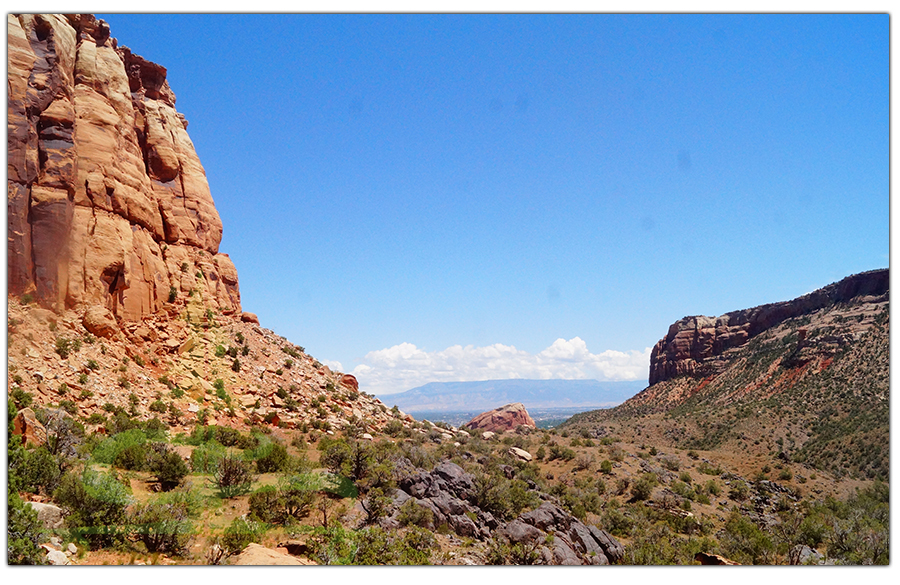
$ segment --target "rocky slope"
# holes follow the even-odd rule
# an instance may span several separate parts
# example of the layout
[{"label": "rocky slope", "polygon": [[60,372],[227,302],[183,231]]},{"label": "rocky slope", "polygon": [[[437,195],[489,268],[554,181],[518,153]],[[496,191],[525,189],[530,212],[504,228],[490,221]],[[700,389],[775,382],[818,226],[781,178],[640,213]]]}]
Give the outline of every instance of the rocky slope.
[{"label": "rocky slope", "polygon": [[731,313],[718,318],[690,317],[675,323],[652,351],[651,386],[614,409],[576,415],[566,426],[599,428],[601,422],[619,421],[620,428],[645,439],[683,448],[724,448],[748,454],[769,452],[841,474],[869,478],[888,478],[889,394],[889,309],[888,270],[861,273],[794,300]]},{"label": "rocky slope", "polygon": [[[261,421],[289,427],[305,423],[338,427],[351,418],[365,418],[373,430],[388,419],[379,400],[360,394],[355,378],[332,372],[286,340],[261,327],[253,314],[242,313],[237,270],[227,255],[217,252],[223,231],[203,169],[186,130],[188,122],[175,110],[175,95],[166,80],[166,70],[119,45],[105,22],[90,15],[8,15],[8,339],[9,390],[30,393],[37,405],[60,403],[84,417],[133,404],[138,417],[169,417],[176,428],[205,415],[222,424],[239,427]],[[151,403],[164,401],[168,410],[150,411]]]},{"label": "rocky slope", "polygon": [[793,300],[731,312],[716,318],[701,316],[686,317],[671,325],[666,336],[657,343],[651,353],[649,385],[686,375],[700,378],[720,373],[728,364],[728,350],[742,346],[758,335],[789,319],[801,317],[838,304],[847,303],[872,305],[887,301],[889,285],[889,271],[885,269],[857,274]]},{"label": "rocky slope", "polygon": [[201,289],[210,308],[228,314],[240,313],[240,299],[236,269],[227,255],[217,253],[223,230],[203,169],[186,130],[188,122],[175,109],[175,96],[166,81],[166,68],[139,57],[112,38],[106,23],[89,15],[8,15],[8,293],[30,295],[45,307],[57,310],[105,307],[117,318],[135,323],[160,311],[168,301]]}]

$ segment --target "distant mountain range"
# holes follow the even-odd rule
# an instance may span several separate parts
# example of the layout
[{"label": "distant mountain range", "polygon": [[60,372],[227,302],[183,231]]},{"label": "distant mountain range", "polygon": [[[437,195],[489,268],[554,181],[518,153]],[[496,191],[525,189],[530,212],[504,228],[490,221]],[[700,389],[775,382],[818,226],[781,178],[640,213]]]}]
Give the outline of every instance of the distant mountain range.
[{"label": "distant mountain range", "polygon": [[388,406],[396,405],[404,412],[428,411],[433,412],[468,411],[484,411],[515,402],[522,402],[526,408],[610,407],[621,403],[647,387],[646,381],[603,382],[595,380],[535,380],[509,379],[465,382],[434,382],[400,393],[377,396]]}]

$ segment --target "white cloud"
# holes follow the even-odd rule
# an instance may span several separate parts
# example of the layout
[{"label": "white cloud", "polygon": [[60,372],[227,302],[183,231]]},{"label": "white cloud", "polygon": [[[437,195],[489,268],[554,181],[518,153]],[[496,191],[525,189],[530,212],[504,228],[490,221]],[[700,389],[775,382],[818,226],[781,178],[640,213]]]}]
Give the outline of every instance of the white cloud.
[{"label": "white cloud", "polygon": [[576,337],[570,340],[558,339],[550,346],[535,355],[503,344],[480,347],[454,345],[442,351],[427,352],[410,343],[404,343],[368,353],[351,373],[358,378],[362,390],[375,394],[389,394],[407,390],[431,382],[472,381],[494,379],[594,379],[605,381],[646,379],[648,375],[651,349],[625,351],[607,350],[597,354],[591,353],[582,339]]}]

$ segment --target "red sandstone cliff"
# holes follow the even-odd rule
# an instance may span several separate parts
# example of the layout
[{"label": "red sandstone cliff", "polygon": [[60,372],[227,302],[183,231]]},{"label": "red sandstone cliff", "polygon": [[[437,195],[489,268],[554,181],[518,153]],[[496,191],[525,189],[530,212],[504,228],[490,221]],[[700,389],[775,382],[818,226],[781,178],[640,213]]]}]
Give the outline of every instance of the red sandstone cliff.
[{"label": "red sandstone cliff", "polygon": [[237,270],[227,255],[218,253],[222,226],[201,164],[186,130],[187,122],[174,108],[175,96],[166,81],[166,69],[118,47],[105,22],[90,15],[8,15],[8,293],[32,295],[41,305],[58,310],[104,306],[118,318],[134,322],[161,310],[170,297],[201,291],[206,304],[227,314],[241,312]]},{"label": "red sandstone cliff", "polygon": [[667,335],[656,344],[651,353],[649,385],[653,385],[679,376],[702,377],[718,373],[719,362],[717,358],[728,350],[742,345],[760,333],[789,319],[811,313],[822,308],[856,299],[887,296],[889,288],[889,269],[883,269],[853,275],[794,300],[764,305],[749,309],[731,312],[716,318],[701,316],[686,317],[671,325]]}]

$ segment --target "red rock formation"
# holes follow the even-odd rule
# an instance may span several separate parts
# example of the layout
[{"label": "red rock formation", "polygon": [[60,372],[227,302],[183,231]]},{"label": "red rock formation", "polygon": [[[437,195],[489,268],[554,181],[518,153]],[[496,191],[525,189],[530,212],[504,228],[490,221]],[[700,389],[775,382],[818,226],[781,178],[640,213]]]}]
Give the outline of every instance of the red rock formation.
[{"label": "red rock formation", "polygon": [[728,350],[742,345],[760,333],[788,319],[801,316],[836,303],[846,302],[858,297],[879,297],[887,294],[889,287],[889,271],[885,269],[857,274],[793,300],[764,305],[749,309],[731,312],[716,318],[701,316],[686,317],[671,325],[667,335],[656,344],[651,353],[649,385],[681,376],[703,377],[718,373],[718,357]]},{"label": "red rock formation", "polygon": [[522,403],[512,403],[496,409],[480,414],[467,423],[465,426],[476,430],[496,432],[503,432],[509,430],[514,430],[520,426],[536,428],[536,424],[527,412]]},{"label": "red rock formation", "polygon": [[39,446],[46,443],[47,435],[45,428],[37,419],[35,413],[29,408],[24,408],[18,412],[14,420],[14,425],[13,434],[21,436],[23,444],[34,446]]},{"label": "red rock formation", "polygon": [[340,384],[355,391],[358,391],[359,387],[358,381],[354,375],[350,374],[344,374],[340,380]]},{"label": "red rock formation", "polygon": [[227,313],[241,313],[236,269],[227,255],[217,253],[223,229],[212,199],[205,174],[186,131],[187,121],[174,109],[175,95],[167,84],[165,68],[142,59],[110,37],[107,24],[89,15],[8,15],[8,293],[31,293],[44,307],[83,309],[98,305],[109,310],[118,320],[137,321],[160,310],[171,297],[197,290],[207,305]]}]

